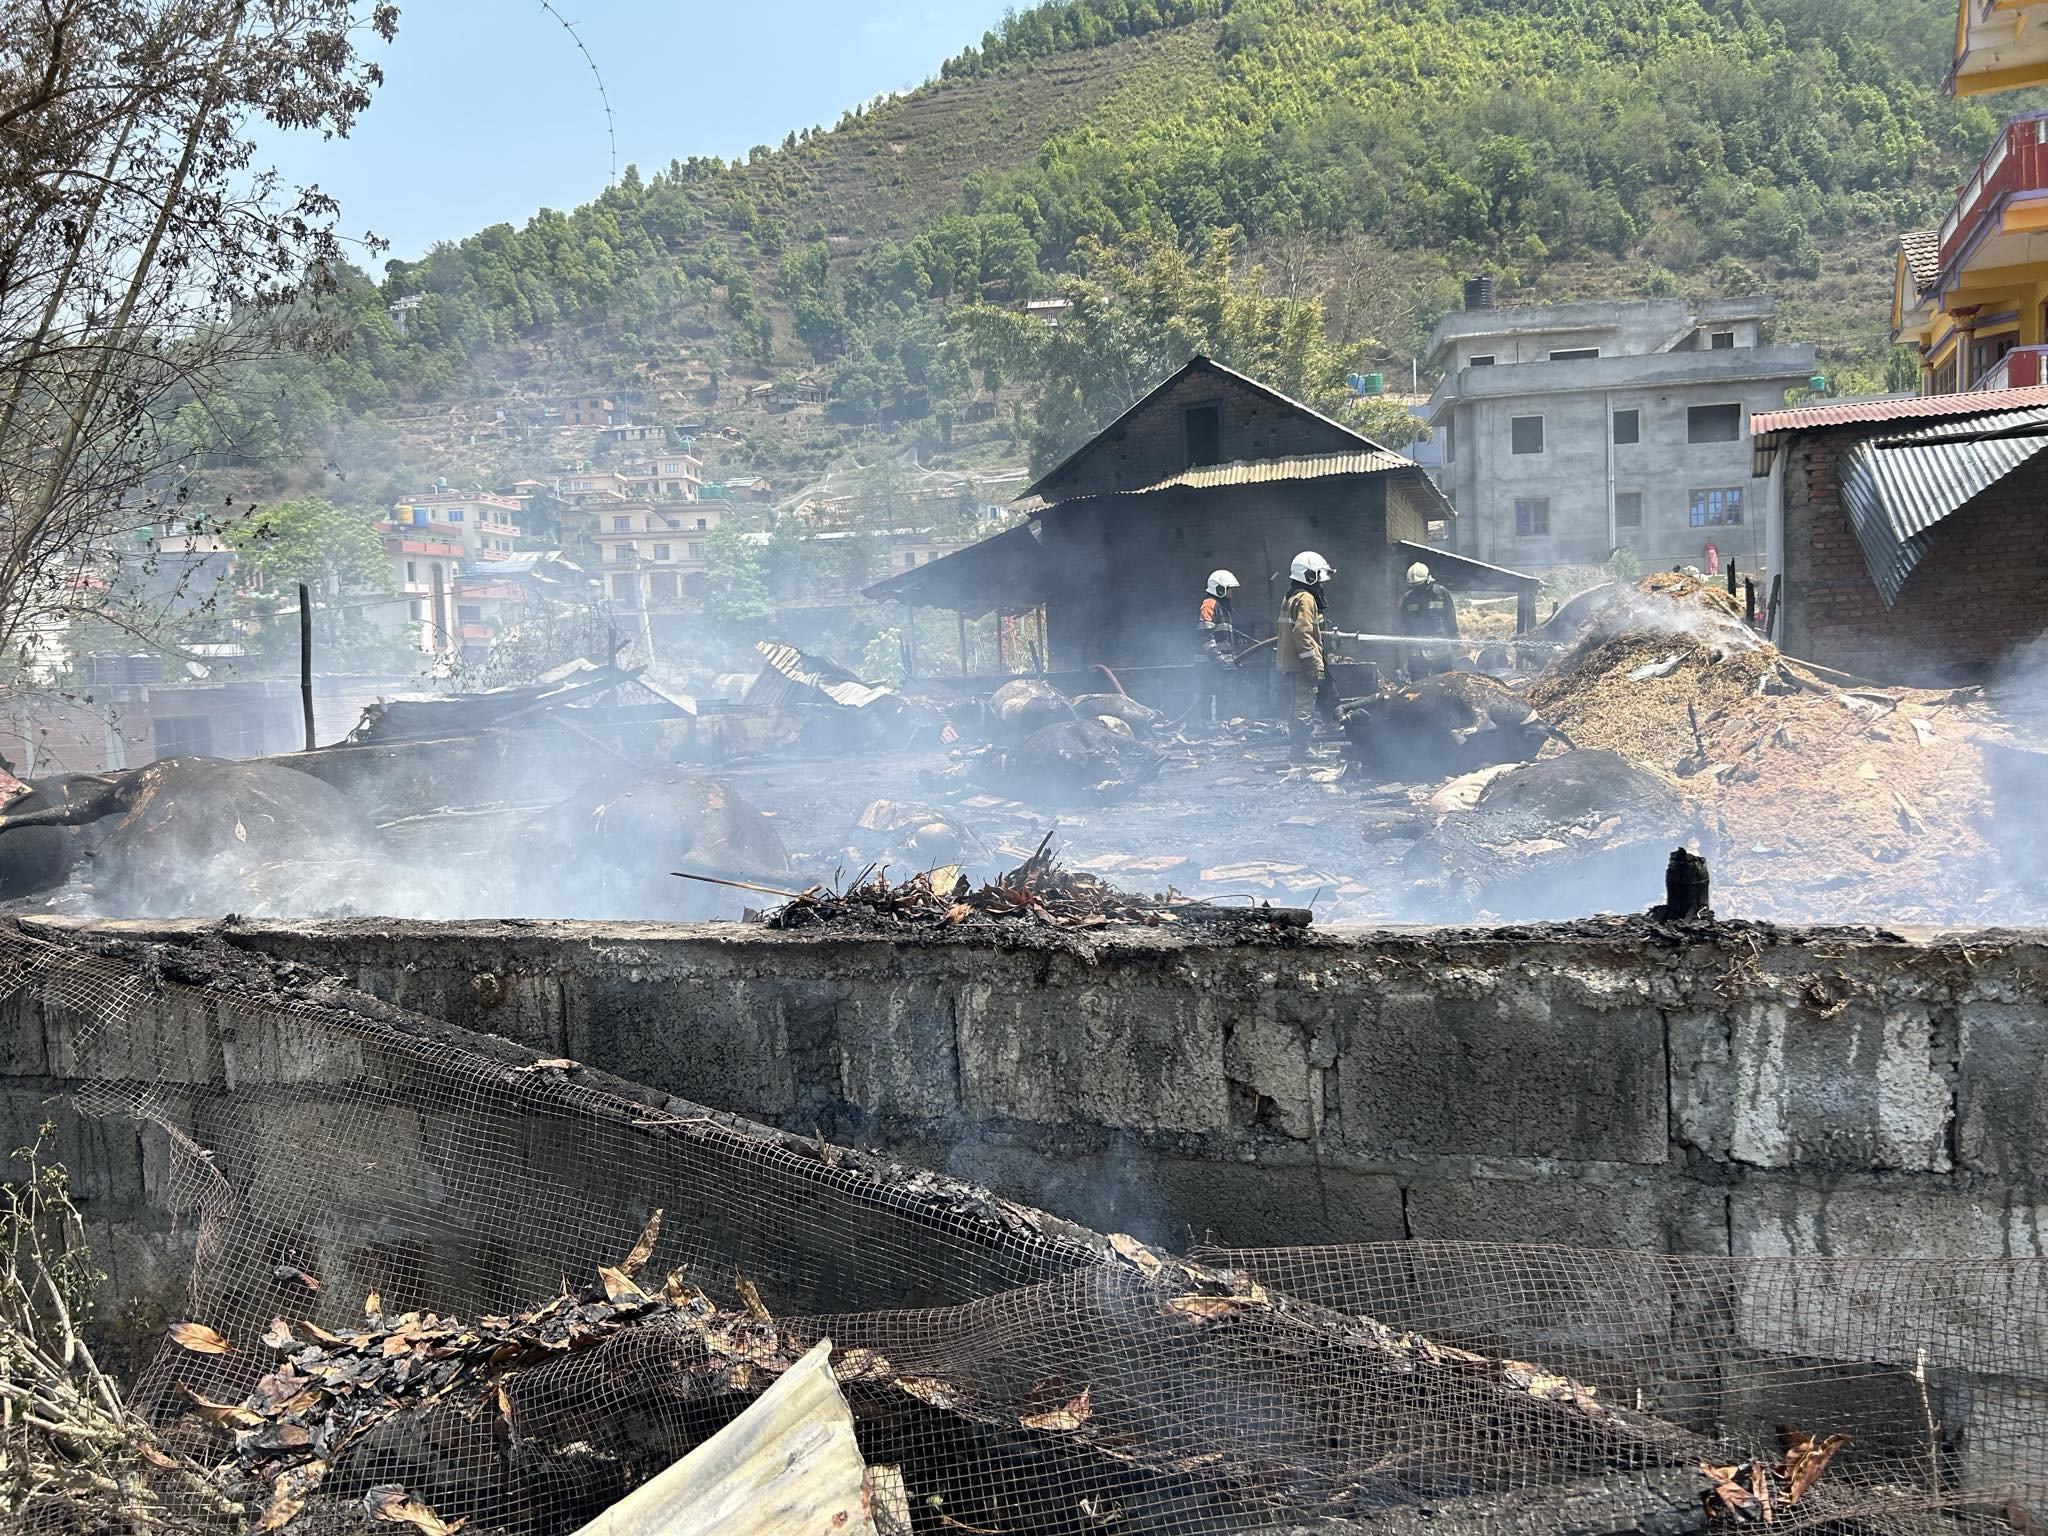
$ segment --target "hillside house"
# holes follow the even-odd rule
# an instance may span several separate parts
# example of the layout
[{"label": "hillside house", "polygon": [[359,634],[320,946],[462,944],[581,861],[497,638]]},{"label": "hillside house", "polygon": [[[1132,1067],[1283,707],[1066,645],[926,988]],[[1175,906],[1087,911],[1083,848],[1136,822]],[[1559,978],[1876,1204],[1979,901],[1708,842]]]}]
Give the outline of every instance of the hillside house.
[{"label": "hillside house", "polygon": [[599,550],[598,574],[605,593],[615,605],[627,609],[675,607],[701,595],[707,567],[707,539],[726,513],[720,502],[706,501],[680,506],[642,502],[605,507],[589,537]]},{"label": "hillside house", "polygon": [[1834,402],[1758,415],[1754,423],[1755,471],[1767,477],[1771,583],[1764,602],[1772,640],[1791,653],[1877,680],[1942,684],[1980,679],[2003,660],[2048,632],[2048,535],[2040,516],[2048,491],[2048,385],[2002,391]]},{"label": "hillside house", "polygon": [[607,427],[617,424],[617,411],[613,401],[608,397],[594,396],[565,397],[558,405],[559,425],[575,427]]},{"label": "hillside house", "polygon": [[1248,632],[1271,634],[1293,554],[1312,547],[1333,563],[1330,620],[1339,628],[1383,633],[1395,626],[1406,567],[1420,557],[1452,588],[1533,594],[1535,580],[1428,546],[1428,526],[1453,514],[1421,467],[1314,410],[1207,358],[1196,357],[1029,488],[1017,507],[1030,515],[1014,528],[869,586],[868,597],[952,610],[966,618],[1043,612],[1053,669],[1076,673],[1106,663],[1136,692],[1172,693],[1181,683],[1147,673],[1185,674],[1194,647],[1193,614],[1208,572],[1222,566],[1241,576],[1237,623]]}]

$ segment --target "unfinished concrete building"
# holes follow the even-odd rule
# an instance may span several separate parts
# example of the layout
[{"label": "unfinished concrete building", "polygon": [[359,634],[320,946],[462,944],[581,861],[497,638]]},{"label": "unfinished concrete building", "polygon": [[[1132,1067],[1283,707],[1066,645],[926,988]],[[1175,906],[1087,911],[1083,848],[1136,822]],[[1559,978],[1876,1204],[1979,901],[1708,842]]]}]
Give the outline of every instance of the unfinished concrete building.
[{"label": "unfinished concrete building", "polygon": [[1604,563],[1618,546],[1633,550],[1645,568],[1709,564],[1708,545],[1718,561],[1755,569],[1763,558],[1763,532],[1747,450],[1749,416],[1783,406],[1786,389],[1807,384],[1816,363],[1811,344],[1777,345],[1766,339],[1775,308],[1770,300],[1597,302],[1494,308],[1489,299],[1443,317],[1429,343],[1428,365],[1442,376],[1425,412],[1442,448],[1440,483],[1458,513],[1456,549],[1483,560],[1521,568]]}]

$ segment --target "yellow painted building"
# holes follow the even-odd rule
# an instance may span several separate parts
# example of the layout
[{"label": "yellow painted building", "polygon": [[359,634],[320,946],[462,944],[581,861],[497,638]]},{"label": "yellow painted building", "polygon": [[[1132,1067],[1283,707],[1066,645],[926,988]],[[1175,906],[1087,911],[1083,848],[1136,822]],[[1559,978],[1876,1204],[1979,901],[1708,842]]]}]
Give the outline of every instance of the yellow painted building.
[{"label": "yellow painted building", "polygon": [[1894,338],[1918,350],[1923,394],[1937,394],[2048,383],[2048,194],[2048,111],[2034,111],[2010,118],[1966,184],[1940,228],[1901,236],[1897,247],[1892,325]]},{"label": "yellow painted building", "polygon": [[1952,94],[1962,96],[2009,90],[2048,82],[2048,0],[1959,0],[1953,61],[1946,85]]}]

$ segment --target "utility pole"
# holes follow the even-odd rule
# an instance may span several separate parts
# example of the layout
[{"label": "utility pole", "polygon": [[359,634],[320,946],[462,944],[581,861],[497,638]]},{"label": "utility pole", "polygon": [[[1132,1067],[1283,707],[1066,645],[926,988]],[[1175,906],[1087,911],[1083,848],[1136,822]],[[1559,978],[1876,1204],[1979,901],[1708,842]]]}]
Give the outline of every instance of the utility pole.
[{"label": "utility pole", "polygon": [[308,586],[303,582],[298,584],[300,652],[300,685],[304,732],[305,750],[310,751],[316,748],[312,659],[312,610]]}]

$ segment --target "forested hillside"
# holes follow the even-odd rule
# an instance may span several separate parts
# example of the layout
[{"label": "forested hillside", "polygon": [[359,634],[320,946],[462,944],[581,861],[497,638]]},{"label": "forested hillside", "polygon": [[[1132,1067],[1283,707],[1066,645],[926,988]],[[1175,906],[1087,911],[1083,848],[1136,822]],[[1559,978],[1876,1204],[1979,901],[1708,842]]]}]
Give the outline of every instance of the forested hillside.
[{"label": "forested hillside", "polygon": [[[1953,4],[1867,0],[1071,0],[1025,11],[941,67],[933,84],[729,163],[686,158],[649,177],[633,171],[587,207],[487,230],[353,286],[345,303],[354,338],[334,364],[253,390],[249,434],[270,432],[274,397],[313,427],[363,411],[574,382],[714,405],[733,381],[803,372],[828,386],[828,431],[777,450],[796,463],[873,424],[950,443],[956,410],[1000,393],[999,430],[1023,431],[1002,377],[986,377],[956,311],[1049,292],[1085,240],[1113,247],[1138,235],[1200,249],[1215,228],[1233,228],[1284,296],[1324,300],[1338,359],[1357,343],[1402,370],[1467,271],[1493,271],[1508,298],[1769,289],[1787,301],[1784,330],[1820,342],[1833,370],[1873,384],[1883,373],[1889,237],[1935,217],[2002,110],[1940,95]],[[385,306],[419,295],[401,335]]]}]

